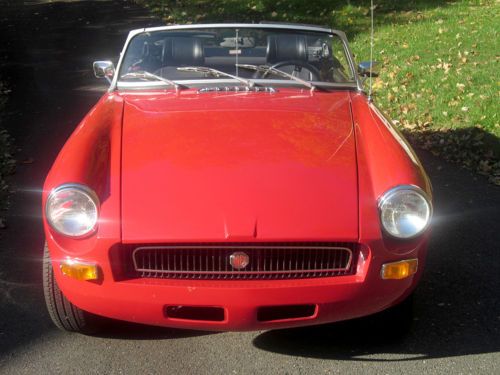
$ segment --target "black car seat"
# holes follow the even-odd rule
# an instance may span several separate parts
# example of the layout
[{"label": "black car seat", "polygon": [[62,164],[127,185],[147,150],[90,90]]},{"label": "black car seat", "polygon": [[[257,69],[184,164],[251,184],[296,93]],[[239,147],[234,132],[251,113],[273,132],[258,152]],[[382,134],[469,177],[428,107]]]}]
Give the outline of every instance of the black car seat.
[{"label": "black car seat", "polygon": [[266,60],[268,66],[273,66],[279,64],[275,67],[289,74],[293,74],[299,78],[307,80],[314,80],[319,78],[320,74],[319,70],[308,61],[307,37],[303,35],[283,34],[268,35],[267,41]]},{"label": "black car seat", "polygon": [[204,64],[204,54],[203,45],[201,39],[192,37],[168,37],[164,39],[162,54],[162,62],[163,66],[199,66]]},{"label": "black car seat", "polygon": [[305,35],[275,34],[276,35],[269,35],[267,39],[267,47],[266,56],[268,65],[273,65],[279,62],[286,61],[300,61],[307,62],[307,45]]},{"label": "black car seat", "polygon": [[181,72],[177,70],[178,67],[187,66],[203,66],[205,61],[203,43],[201,39],[195,37],[185,36],[178,36],[174,37],[168,37],[163,40],[161,56],[161,69],[157,70],[156,74],[169,79],[203,78],[204,74],[202,73],[190,72]]}]

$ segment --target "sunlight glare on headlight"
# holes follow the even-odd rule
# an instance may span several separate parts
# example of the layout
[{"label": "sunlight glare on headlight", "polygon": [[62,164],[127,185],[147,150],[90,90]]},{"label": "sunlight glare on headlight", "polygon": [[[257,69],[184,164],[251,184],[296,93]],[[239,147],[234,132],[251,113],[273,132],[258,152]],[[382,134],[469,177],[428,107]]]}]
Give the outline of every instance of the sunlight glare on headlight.
[{"label": "sunlight glare on headlight", "polygon": [[98,217],[98,199],[94,192],[88,188],[82,185],[73,184],[71,185],[63,185],[53,190],[48,199],[46,205],[46,213],[47,219],[52,228],[62,234],[73,237],[77,237],[85,235],[94,230],[96,226]]},{"label": "sunlight glare on headlight", "polygon": [[383,228],[389,234],[395,237],[404,239],[413,237],[423,232],[427,227],[430,221],[432,208],[429,201],[421,190],[416,187],[410,186],[399,186],[390,190],[383,195],[379,201],[380,216]]}]

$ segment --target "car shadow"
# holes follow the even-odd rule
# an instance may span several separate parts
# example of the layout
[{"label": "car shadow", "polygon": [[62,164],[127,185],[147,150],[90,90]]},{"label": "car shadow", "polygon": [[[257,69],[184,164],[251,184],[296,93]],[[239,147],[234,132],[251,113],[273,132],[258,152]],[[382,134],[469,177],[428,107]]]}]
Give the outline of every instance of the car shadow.
[{"label": "car shadow", "polygon": [[433,182],[435,209],[432,237],[424,276],[415,294],[415,317],[409,332],[389,321],[382,323],[373,317],[307,328],[289,329],[264,332],[254,339],[253,345],[263,350],[289,355],[315,358],[368,361],[406,361],[484,353],[494,353],[500,351],[500,277],[500,267],[497,261],[500,238],[498,227],[498,214],[500,210],[500,189],[494,185],[484,183],[486,179],[438,159],[424,151],[418,151],[421,159]]},{"label": "car shadow", "polygon": [[112,320],[108,320],[100,332],[91,336],[103,338],[122,340],[168,340],[217,334],[220,332],[208,331],[203,331],[183,329],[170,328],[153,326],[133,323]]}]

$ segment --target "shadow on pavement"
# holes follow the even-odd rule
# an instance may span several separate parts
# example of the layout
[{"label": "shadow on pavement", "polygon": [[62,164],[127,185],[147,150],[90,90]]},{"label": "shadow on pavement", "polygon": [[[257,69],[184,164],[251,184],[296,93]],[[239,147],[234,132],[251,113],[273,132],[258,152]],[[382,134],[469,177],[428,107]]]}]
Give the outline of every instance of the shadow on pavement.
[{"label": "shadow on pavement", "polygon": [[185,338],[217,334],[218,332],[199,331],[183,329],[169,328],[144,325],[118,321],[109,321],[100,333],[93,336],[104,338],[122,340],[156,340]]},{"label": "shadow on pavement", "polygon": [[[500,188],[486,183],[484,178],[437,159],[425,152],[420,152],[422,160],[433,182],[435,206],[434,225],[425,274],[416,292],[416,311],[412,329],[407,333],[388,320],[384,326],[376,325],[372,317],[316,327],[270,331],[263,333],[254,339],[254,345],[263,350],[295,356],[340,360],[381,361],[379,354],[394,354],[398,361],[406,361],[484,353],[494,353],[500,351],[500,264],[497,260],[500,240],[499,220],[500,204]],[[395,337],[387,334],[399,330],[400,334]]]},{"label": "shadow on pavement", "polygon": [[[7,106],[2,114],[2,124],[14,138],[16,147],[17,170],[10,182],[13,192],[10,208],[6,215],[7,229],[0,230],[0,362],[18,350],[54,330],[46,311],[41,280],[41,259],[44,240],[41,222],[41,191],[44,179],[54,159],[68,136],[106,89],[104,82],[95,80],[92,71],[92,61],[100,59],[111,59],[116,61],[129,30],[142,27],[159,25],[159,21],[150,17],[148,12],[128,1],[11,1],[0,0],[0,70],[11,91]],[[125,332],[124,337],[134,338],[165,339],[184,336],[193,336],[192,332],[178,332],[174,330],[143,329],[130,323],[119,328],[111,326],[106,333],[109,337],[117,337],[120,331]]]}]

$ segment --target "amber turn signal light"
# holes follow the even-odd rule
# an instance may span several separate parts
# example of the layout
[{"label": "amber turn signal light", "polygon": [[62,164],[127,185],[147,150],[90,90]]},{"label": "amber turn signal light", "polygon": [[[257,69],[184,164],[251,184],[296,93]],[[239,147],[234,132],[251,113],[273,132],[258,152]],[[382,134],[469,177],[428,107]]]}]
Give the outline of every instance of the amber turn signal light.
[{"label": "amber turn signal light", "polygon": [[382,266],[381,275],[382,279],[403,279],[412,275],[416,273],[418,268],[418,259],[411,259],[407,260],[399,261],[397,262],[387,263]]},{"label": "amber turn signal light", "polygon": [[62,274],[71,278],[82,281],[97,280],[99,276],[98,266],[94,264],[82,263],[77,261],[71,260],[61,263],[60,267]]}]

